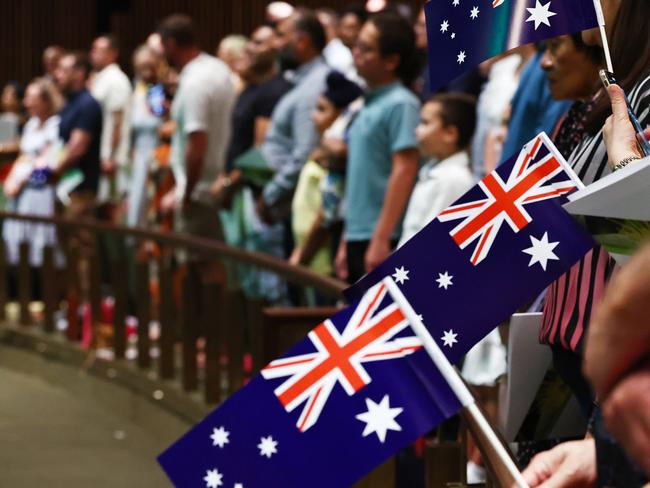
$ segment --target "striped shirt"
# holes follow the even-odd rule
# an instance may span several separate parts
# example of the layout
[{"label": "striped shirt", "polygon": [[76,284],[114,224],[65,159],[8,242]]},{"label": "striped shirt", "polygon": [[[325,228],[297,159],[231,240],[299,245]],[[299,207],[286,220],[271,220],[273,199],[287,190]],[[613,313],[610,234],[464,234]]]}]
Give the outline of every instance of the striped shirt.
[{"label": "striped shirt", "polygon": [[[540,332],[540,342],[559,348],[575,352],[581,352],[585,330],[589,323],[594,306],[599,303],[615,268],[615,262],[599,245],[588,254],[567,273],[552,284],[547,291],[544,307],[542,326]],[[585,185],[589,185],[603,177],[611,173],[602,130],[595,135],[585,137],[574,150],[568,161]],[[643,127],[650,125],[650,75],[646,75],[628,94],[629,100]]]}]

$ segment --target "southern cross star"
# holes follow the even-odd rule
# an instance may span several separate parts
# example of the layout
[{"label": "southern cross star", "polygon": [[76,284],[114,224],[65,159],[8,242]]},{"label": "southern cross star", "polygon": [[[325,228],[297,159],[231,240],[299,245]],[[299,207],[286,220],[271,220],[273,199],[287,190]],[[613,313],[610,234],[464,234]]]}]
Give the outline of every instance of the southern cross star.
[{"label": "southern cross star", "polygon": [[461,0],[453,0],[452,5],[455,7],[459,5],[460,1]]},{"label": "southern cross star", "polygon": [[206,488],[217,488],[223,485],[222,480],[223,476],[216,468],[211,470],[207,470],[204,478],[203,479],[206,484]]},{"label": "southern cross star", "polygon": [[439,273],[439,278],[435,281],[439,284],[439,288],[443,288],[447,291],[448,287],[453,285],[453,276],[449,275],[450,274],[446,271],[443,275],[443,273]]},{"label": "southern cross star", "polygon": [[559,242],[549,242],[548,233],[546,232],[540,240],[531,235],[531,239],[532,247],[523,250],[522,252],[531,256],[529,267],[531,267],[538,262],[545,272],[546,271],[549,260],[559,260],[558,256],[553,251],[559,244]]},{"label": "southern cross star", "polygon": [[458,64],[461,64],[465,62],[466,57],[466,53],[465,51],[461,51],[458,55],[457,60]]},{"label": "southern cross star", "polygon": [[390,408],[389,394],[386,394],[379,404],[368,398],[366,400],[367,411],[356,416],[357,419],[367,424],[361,436],[366,437],[374,432],[382,443],[384,443],[389,430],[398,431],[402,430],[401,426],[394,419],[403,412],[403,408]]},{"label": "southern cross star", "polygon": [[472,8],[470,15],[471,19],[476,19],[478,16],[480,12],[479,8],[476,6]]},{"label": "southern cross star", "polygon": [[213,446],[219,446],[217,447],[222,448],[229,443],[229,437],[230,433],[222,426],[221,427],[213,429],[213,433],[210,436],[213,442]]},{"label": "southern cross star", "polygon": [[444,20],[440,27],[441,27],[441,32],[443,33],[447,32],[448,28],[449,28],[449,24],[448,20]]},{"label": "southern cross star", "polygon": [[443,345],[446,347],[453,348],[453,345],[458,342],[457,338],[458,334],[454,333],[453,329],[448,330],[450,331],[445,331],[443,337],[440,339],[443,341]]},{"label": "southern cross star", "polygon": [[551,1],[544,5],[543,5],[537,0],[536,1],[536,6],[533,8],[527,8],[528,12],[530,13],[530,17],[525,22],[535,22],[535,30],[537,30],[541,24],[545,24],[546,26],[550,27],[551,25],[549,21],[550,17],[557,15],[557,14],[549,10],[550,9]]},{"label": "southern cross star", "polygon": [[261,456],[265,456],[270,459],[272,456],[278,452],[277,449],[278,442],[274,440],[272,436],[262,437],[257,447],[259,448]]},{"label": "southern cross star", "polygon": [[406,270],[403,266],[399,268],[395,268],[395,272],[392,276],[397,284],[404,284],[404,282],[409,280],[408,276],[409,272],[410,271]]}]

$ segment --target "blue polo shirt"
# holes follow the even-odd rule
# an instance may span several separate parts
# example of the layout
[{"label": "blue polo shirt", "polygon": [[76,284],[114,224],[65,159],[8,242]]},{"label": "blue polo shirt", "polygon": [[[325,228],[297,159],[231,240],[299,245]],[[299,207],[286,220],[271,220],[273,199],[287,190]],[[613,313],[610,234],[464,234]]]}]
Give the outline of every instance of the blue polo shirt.
[{"label": "blue polo shirt", "polygon": [[77,163],[76,167],[82,172],[84,179],[74,191],[88,191],[97,192],[100,174],[100,145],[102,130],[102,112],[101,107],[88,91],[84,89],[68,96],[66,103],[60,113],[59,135],[63,142],[67,144],[73,131],[78,129],[88,133],[91,137],[91,142],[87,151]]},{"label": "blue polo shirt", "polygon": [[[388,180],[392,171],[393,155],[401,150],[418,147],[415,131],[420,119],[420,103],[414,94],[400,83],[396,82],[368,92],[365,97],[365,105],[354,121],[348,133],[348,164],[347,168],[345,237],[347,241],[354,242],[370,240],[372,236],[383,206]],[[399,227],[392,238],[398,238],[400,231]]]}]

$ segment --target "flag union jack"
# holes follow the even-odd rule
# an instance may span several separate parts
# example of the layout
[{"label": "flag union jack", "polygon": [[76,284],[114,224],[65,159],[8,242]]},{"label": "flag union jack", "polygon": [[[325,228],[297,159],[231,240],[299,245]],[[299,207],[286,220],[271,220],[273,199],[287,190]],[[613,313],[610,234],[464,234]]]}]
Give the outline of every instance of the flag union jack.
[{"label": "flag union jack", "polygon": [[[555,153],[552,145],[543,133],[522,150],[506,182],[494,171],[480,182],[479,186],[485,195],[483,199],[454,205],[441,213],[438,218],[443,222],[463,219],[451,232],[451,236],[460,248],[464,249],[476,242],[471,258],[472,264],[477,265],[486,258],[503,224],[507,223],[516,234],[532,222],[532,218],[526,210],[527,205],[567,194],[577,187],[577,178],[559,155]],[[559,177],[562,172],[567,179]]]},{"label": "flag union jack", "polygon": [[348,395],[352,396],[373,380],[364,367],[364,363],[402,358],[413,353],[422,347],[421,341],[415,336],[396,336],[409,326],[408,322],[397,305],[391,301],[388,305],[383,304],[387,291],[383,284],[379,284],[362,299],[341,333],[331,319],[317,326],[308,336],[316,351],[311,353],[275,360],[262,370],[262,376],[267,379],[287,378],[274,392],[288,413],[303,405],[297,424],[298,429],[303,432],[315,425],[336,385],[340,384]]}]

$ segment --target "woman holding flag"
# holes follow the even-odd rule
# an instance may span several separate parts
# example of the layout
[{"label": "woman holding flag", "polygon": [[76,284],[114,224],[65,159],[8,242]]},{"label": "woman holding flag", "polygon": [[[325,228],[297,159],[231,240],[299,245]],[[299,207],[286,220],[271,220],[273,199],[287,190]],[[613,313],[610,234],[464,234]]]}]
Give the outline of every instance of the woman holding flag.
[{"label": "woman holding flag", "polygon": [[[601,300],[615,266],[605,251],[597,247],[568,273],[551,286],[547,294],[540,340],[553,348],[555,364],[574,390],[590,394],[590,388],[584,377],[580,374],[584,339],[592,313]],[[608,434],[603,425],[600,409],[597,405],[592,412],[591,434],[584,440],[563,444],[534,458],[524,475],[530,487],[583,487],[610,486],[631,488],[644,485],[643,478],[619,447],[615,439]],[[650,16],[650,3],[646,0],[602,0],[608,39],[611,44],[615,71],[642,126],[647,126],[650,121],[650,37],[647,32],[647,20]],[[606,144],[605,134],[621,133],[621,125],[629,124],[629,119],[620,117],[607,120],[611,113],[610,102],[605,92],[601,91],[594,101],[591,115],[587,122],[588,135],[578,144],[568,161],[586,185],[590,184],[613,171],[639,159],[640,154],[628,154],[624,138],[609,137]],[[604,45],[597,30],[583,32],[584,43]],[[611,87],[612,104],[620,103],[621,94]]]}]

